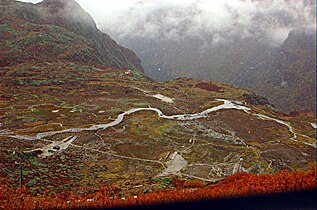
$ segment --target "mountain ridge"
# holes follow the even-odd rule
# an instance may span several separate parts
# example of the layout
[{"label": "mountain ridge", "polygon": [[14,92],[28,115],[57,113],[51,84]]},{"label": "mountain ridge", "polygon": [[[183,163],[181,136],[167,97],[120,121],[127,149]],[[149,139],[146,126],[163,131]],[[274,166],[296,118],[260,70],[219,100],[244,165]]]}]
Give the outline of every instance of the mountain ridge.
[{"label": "mountain ridge", "polygon": [[[239,87],[250,89],[267,98],[274,105],[278,108],[288,113],[297,109],[302,110],[315,112],[315,87],[314,75],[316,63],[315,52],[315,30],[298,28],[290,31],[289,35],[280,46],[272,47],[269,40],[267,40],[261,35],[249,38],[236,38],[230,41],[214,44],[216,37],[210,36],[191,38],[184,35],[183,39],[176,40],[165,38],[158,38],[154,40],[141,37],[130,37],[118,38],[119,43],[132,49],[137,53],[142,60],[146,74],[151,78],[161,81],[172,79],[179,77],[189,77],[197,79],[207,79],[214,80]],[[278,68],[289,79],[288,84],[292,84],[292,88],[285,88],[285,81],[280,81],[279,85],[275,83]],[[284,51],[290,58],[296,60],[283,60],[277,51]],[[310,36],[306,33],[297,33],[297,37],[292,34],[299,30],[309,31]],[[255,71],[253,66],[256,62],[264,64]],[[271,52],[271,59],[275,60],[274,64],[268,60],[260,60],[267,59]],[[270,86],[270,90],[266,90],[265,82]],[[266,68],[267,65],[271,65],[271,69]],[[306,64],[307,70],[303,69]],[[305,84],[301,86],[303,80]],[[283,101],[288,101],[288,103],[283,103]],[[257,83],[262,85],[256,86]],[[292,95],[291,99],[288,95]]]},{"label": "mountain ridge", "polygon": [[[117,68],[122,68],[143,71],[139,58],[130,50],[120,46],[106,34],[97,29],[96,24],[89,14],[80,7],[77,2],[73,1],[72,2],[59,0],[57,1],[46,0],[37,4],[28,4],[20,2],[11,2],[4,8],[2,17],[4,24],[7,19],[11,20],[11,25],[13,19],[16,18],[25,23],[21,25],[16,21],[17,26],[12,25],[14,29],[9,30],[23,31],[23,25],[36,24],[43,26],[43,31],[37,31],[43,35],[47,35],[45,33],[50,31],[49,27],[54,26],[60,27],[69,32],[74,33],[72,36],[70,33],[71,42],[76,42],[76,40],[83,40],[85,46],[69,57],[63,58],[67,60],[89,60],[94,61],[91,63],[98,63],[102,65]],[[23,54],[14,56],[9,52],[9,55],[5,58],[1,59],[1,63],[10,63],[10,56],[15,57],[15,61],[23,58]],[[61,49],[57,54],[52,57],[56,57],[62,53]],[[9,37],[3,37],[4,40]],[[43,46],[48,48],[51,46]],[[41,48],[39,46],[35,48]],[[36,57],[40,59],[40,56]],[[6,47],[11,47],[7,45]]]},{"label": "mountain ridge", "polygon": [[315,50],[316,46],[314,43],[315,38],[314,29],[308,28],[301,28],[290,32],[288,37],[281,46],[264,52],[261,56],[246,64],[248,68],[241,69],[241,73],[232,84],[254,90],[259,94],[269,98],[272,103],[278,108],[283,110],[289,113],[294,110],[311,111],[315,112],[316,102],[316,78],[315,73],[316,61]]}]

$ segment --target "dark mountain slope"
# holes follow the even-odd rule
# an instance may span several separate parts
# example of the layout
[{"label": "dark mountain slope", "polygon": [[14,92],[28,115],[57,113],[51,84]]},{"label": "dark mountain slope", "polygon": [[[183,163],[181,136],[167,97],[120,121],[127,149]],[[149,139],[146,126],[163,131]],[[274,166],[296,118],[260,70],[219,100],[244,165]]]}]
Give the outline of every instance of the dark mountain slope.
[{"label": "dark mountain slope", "polygon": [[247,67],[240,70],[241,74],[233,83],[238,86],[255,90],[257,93],[266,97],[277,107],[286,111],[299,110],[311,111],[315,110],[316,90],[316,83],[315,68],[316,64],[315,49],[315,37],[314,30],[302,28],[303,29],[294,30],[290,32],[288,37],[280,47],[268,50],[259,57],[247,64]]},{"label": "dark mountain slope", "polygon": [[[55,59],[59,59],[71,61],[81,61],[94,63],[115,68],[125,68],[143,71],[140,61],[136,55],[130,50],[120,46],[106,34],[98,30],[94,21],[89,14],[84,11],[74,0],[53,0],[47,0],[36,5],[17,2],[1,2],[0,7],[1,31],[0,38],[6,41],[1,43],[2,55],[0,59],[1,66],[11,65],[18,62],[30,60],[45,61]],[[15,51],[18,45],[21,45],[22,51]]]},{"label": "dark mountain slope", "polygon": [[[249,89],[265,96],[278,108],[288,112],[292,110],[299,109],[314,111],[315,93],[314,69],[316,64],[315,53],[315,30],[311,31],[310,36],[302,32],[287,38],[287,34],[291,29],[301,30],[300,27],[310,27],[314,24],[315,10],[315,1],[261,1],[257,0],[251,2],[257,2],[254,13],[248,15],[242,13],[229,21],[223,20],[218,21],[222,28],[214,24],[215,20],[208,16],[213,10],[207,11],[195,5],[184,7],[173,6],[155,8],[144,17],[132,22],[129,30],[111,29],[104,25],[103,30],[108,31],[119,43],[132,49],[138,54],[147,75],[154,79],[163,81],[183,77],[188,77],[196,79],[208,79]],[[285,2],[284,8],[275,6],[267,10],[263,8],[274,2]],[[286,9],[295,7],[295,3],[302,6],[305,10],[297,12]],[[137,9],[132,9],[125,15],[137,16],[141,12]],[[237,20],[244,15],[248,16],[250,22],[243,24]],[[252,72],[256,62],[259,68]],[[279,76],[275,74],[283,74],[284,80]],[[204,23],[199,22],[206,16]],[[284,88],[287,81],[289,88]],[[226,27],[227,22],[233,23]],[[283,55],[276,51],[283,51]],[[227,11],[230,15],[232,11]]]},{"label": "dark mountain slope", "polygon": [[265,43],[265,41],[253,38],[245,39],[236,39],[229,42],[215,45],[213,36],[205,36],[201,37],[185,37],[179,40],[162,38],[153,39],[139,38],[129,38],[119,39],[121,44],[134,50],[138,55],[142,61],[143,66],[147,75],[156,80],[165,80],[174,79],[178,77],[189,77],[197,79],[207,79],[216,80],[221,82],[230,84],[237,74],[237,70],[243,66],[248,62],[257,56],[261,55],[264,51],[271,48]]},{"label": "dark mountain slope", "polygon": [[270,46],[265,38],[257,37],[242,39],[238,38],[219,44],[213,44],[214,37],[208,37],[194,38],[184,37],[184,39],[176,40],[162,38],[154,39],[127,38],[120,40],[120,43],[134,50],[141,58],[147,75],[158,80],[167,80],[179,77],[189,77],[197,79],[209,79],[249,89],[269,99],[270,102],[278,108],[287,112],[299,109],[309,111],[315,111],[315,68],[316,64],[315,51],[315,32],[308,29],[300,29],[291,32],[289,36],[281,46],[274,48]]}]

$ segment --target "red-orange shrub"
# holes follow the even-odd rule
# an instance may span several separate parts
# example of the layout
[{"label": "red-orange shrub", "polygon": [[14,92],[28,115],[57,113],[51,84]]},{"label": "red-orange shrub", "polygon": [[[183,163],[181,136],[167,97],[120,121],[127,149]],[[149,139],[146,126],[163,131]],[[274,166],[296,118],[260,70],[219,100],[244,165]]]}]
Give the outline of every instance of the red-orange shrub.
[{"label": "red-orange shrub", "polygon": [[197,180],[187,180],[183,183],[183,187],[186,188],[201,188],[205,186],[206,185],[203,181]]},{"label": "red-orange shrub", "polygon": [[[141,195],[137,197],[129,197],[123,200],[119,197],[110,197],[114,190],[114,187],[101,187],[97,193],[90,195],[80,197],[73,194],[66,193],[62,193],[51,195],[47,194],[34,196],[24,188],[22,189],[14,189],[11,184],[7,179],[0,177],[0,209],[44,209],[59,208],[66,209],[73,208],[116,207],[123,206],[152,204],[170,202],[186,201],[202,199],[220,198],[224,197],[235,196],[255,195],[268,193],[279,192],[295,191],[312,189],[316,188],[316,168],[312,167],[311,171],[307,172],[297,171],[292,172],[282,171],[274,175],[268,174],[257,175],[259,174],[237,173],[216,184],[205,186],[203,182],[191,180],[187,181],[183,181],[174,177],[172,182],[177,189],[173,189]],[[195,191],[186,187],[195,187]]]}]

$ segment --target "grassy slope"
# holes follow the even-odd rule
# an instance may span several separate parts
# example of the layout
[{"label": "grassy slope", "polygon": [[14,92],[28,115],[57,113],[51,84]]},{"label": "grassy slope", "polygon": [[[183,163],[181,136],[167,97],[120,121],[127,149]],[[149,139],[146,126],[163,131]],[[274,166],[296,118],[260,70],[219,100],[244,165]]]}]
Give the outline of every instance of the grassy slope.
[{"label": "grassy slope", "polygon": [[143,71],[140,61],[134,53],[130,50],[120,46],[106,34],[99,31],[90,15],[83,10],[76,2],[70,1],[55,5],[58,1],[46,1],[36,5],[19,2],[12,2],[6,5],[3,1],[0,5],[1,19],[0,33],[1,39],[6,40],[1,46],[2,50],[0,60],[0,66],[11,65],[29,60],[46,61],[60,59],[70,61],[80,61],[102,65],[117,68],[122,68]]},{"label": "grassy slope", "polygon": [[[109,183],[117,185],[121,195],[130,195],[134,193],[146,192],[170,187],[171,177],[155,178],[163,169],[159,164],[126,159],[104,154],[108,153],[153,160],[164,158],[168,152],[178,151],[191,146],[190,139],[195,138],[197,144],[182,155],[192,165],[185,168],[182,172],[189,175],[213,179],[223,179],[225,173],[232,173],[232,166],[242,155],[243,159],[242,166],[252,173],[275,173],[286,167],[290,169],[299,168],[308,169],[308,164],[315,161],[315,149],[289,140],[291,135],[286,127],[270,121],[263,121],[238,110],[227,110],[211,114],[208,118],[190,122],[162,120],[154,112],[139,112],[125,118],[121,124],[110,129],[72,134],[60,134],[45,139],[51,141],[59,141],[70,135],[80,136],[72,146],[47,158],[39,158],[36,153],[25,155],[23,160],[29,164],[25,169],[25,183],[32,192],[42,192],[45,187],[57,192],[71,189],[81,192],[95,192],[101,185]],[[119,114],[132,108],[145,107],[157,107],[167,115],[198,112],[220,104],[214,98],[224,98],[243,101],[251,98],[244,96],[252,94],[248,91],[209,81],[198,81],[186,78],[160,83],[150,81],[136,70],[127,76],[122,69],[98,68],[78,63],[62,62],[48,63],[26,63],[2,69],[3,75],[0,87],[1,93],[0,112],[2,125],[1,129],[10,131],[16,134],[33,136],[41,132],[64,129],[72,127],[87,127],[93,124],[109,123]],[[50,142],[41,141],[22,141],[5,136],[0,136],[1,146],[1,163],[6,164],[6,170],[0,173],[10,174],[10,180],[17,180],[18,170],[14,162],[19,160],[18,156],[12,155],[12,151],[26,151],[42,147]],[[315,131],[308,123],[314,121],[314,116],[290,117],[273,109],[268,105],[255,105],[257,98],[247,102],[254,112],[269,115],[290,122],[299,133],[314,137]],[[151,97],[136,89],[135,87],[174,98],[174,104],[170,104]],[[251,148],[234,144],[231,139],[243,139]],[[213,166],[196,166],[195,163],[206,164],[215,164],[218,169],[208,175]],[[307,141],[307,139],[300,137],[299,141]],[[217,170],[223,171],[218,175]],[[211,90],[204,90],[208,86]],[[284,143],[277,144],[277,140]]]}]

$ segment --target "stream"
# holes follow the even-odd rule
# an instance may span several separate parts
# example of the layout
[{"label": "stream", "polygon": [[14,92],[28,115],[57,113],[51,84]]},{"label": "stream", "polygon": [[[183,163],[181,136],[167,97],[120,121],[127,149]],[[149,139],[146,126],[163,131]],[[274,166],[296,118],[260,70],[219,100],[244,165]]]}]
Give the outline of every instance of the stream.
[{"label": "stream", "polygon": [[124,112],[124,113],[119,114],[117,118],[112,122],[105,124],[99,124],[93,125],[87,128],[71,128],[62,130],[39,133],[34,137],[25,136],[19,135],[6,135],[6,136],[18,139],[25,140],[39,140],[51,136],[64,133],[76,133],[84,131],[93,131],[101,129],[106,129],[110,127],[113,127],[121,123],[126,115],[129,115],[141,111],[153,111],[157,113],[160,118],[172,120],[180,120],[182,121],[193,120],[207,117],[209,113],[224,109],[235,109],[247,111],[251,109],[250,108],[243,106],[235,104],[230,101],[222,99],[216,99],[225,103],[224,104],[208,109],[199,113],[191,114],[169,115],[164,115],[162,111],[156,108],[134,108]]},{"label": "stream", "polygon": [[[289,140],[298,141],[294,139],[296,139],[298,135],[296,134],[290,124],[279,119],[277,119],[264,115],[260,114],[256,114],[249,112],[251,109],[247,107],[233,102],[228,100],[222,99],[217,99],[217,101],[223,102],[223,104],[213,107],[201,112],[192,114],[166,115],[159,109],[150,107],[148,108],[134,108],[119,114],[117,118],[113,121],[109,123],[105,124],[96,124],[91,126],[87,128],[72,128],[56,131],[45,132],[39,133],[34,137],[18,135],[13,135],[6,133],[0,133],[2,135],[22,140],[40,140],[46,137],[54,136],[54,135],[66,133],[76,133],[86,131],[93,131],[101,129],[106,129],[110,127],[113,127],[121,123],[126,115],[129,115],[137,112],[144,111],[153,111],[157,113],[160,118],[171,120],[185,121],[194,120],[207,117],[209,113],[215,112],[220,110],[229,109],[235,109],[244,111],[249,114],[253,115],[263,120],[269,120],[274,121],[287,127],[289,131],[293,135]],[[297,141],[299,142],[316,148],[316,145],[307,143],[308,142]]]},{"label": "stream", "polygon": [[[297,136],[302,134],[296,134],[292,126],[287,122],[261,114],[251,113],[249,108],[240,104],[239,102],[233,102],[228,100],[222,99],[218,99],[216,100],[224,103],[222,104],[208,109],[199,113],[187,114],[169,115],[165,115],[160,109],[151,107],[147,108],[134,108],[119,114],[117,118],[113,121],[109,123],[105,124],[96,124],[91,126],[87,128],[72,128],[56,131],[45,132],[39,133],[35,136],[31,136],[15,135],[8,131],[0,133],[0,135],[14,138],[22,140],[26,140],[30,141],[35,140],[39,140],[52,136],[59,134],[68,133],[76,133],[84,131],[94,131],[102,129],[106,129],[117,125],[121,123],[126,115],[129,115],[137,112],[144,111],[152,111],[157,113],[158,117],[169,120],[187,121],[194,120],[207,117],[209,113],[215,112],[220,110],[229,109],[234,109],[241,110],[262,120],[267,120],[274,121],[287,127],[292,136],[290,140],[305,144],[316,148],[316,145],[301,141],[296,140]],[[164,171],[157,176],[166,176],[172,174],[180,174],[182,169],[187,166],[187,161],[176,151],[171,159],[165,162],[165,166],[161,161],[140,159],[128,157],[117,155],[123,158],[134,159],[141,161],[153,162],[161,164],[164,168]],[[56,142],[52,141],[52,144],[37,149],[43,151],[42,157],[51,156],[54,149],[63,150],[69,146],[76,140],[77,136],[70,136],[63,140],[64,141]],[[113,154],[106,152],[102,152],[109,155],[113,155]],[[170,103],[173,101],[167,101]],[[163,98],[159,96],[161,99]]]}]

